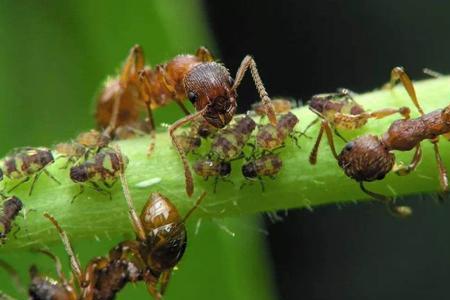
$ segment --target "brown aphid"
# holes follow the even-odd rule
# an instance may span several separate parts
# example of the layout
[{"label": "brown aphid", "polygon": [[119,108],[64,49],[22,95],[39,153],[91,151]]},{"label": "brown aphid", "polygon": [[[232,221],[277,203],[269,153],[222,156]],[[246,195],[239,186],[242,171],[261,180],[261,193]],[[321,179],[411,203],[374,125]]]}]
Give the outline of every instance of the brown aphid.
[{"label": "brown aphid", "polygon": [[226,181],[225,177],[228,177],[231,172],[231,166],[230,162],[226,161],[217,160],[208,158],[203,158],[196,161],[193,166],[194,171],[197,175],[203,177],[206,181],[210,177],[214,177],[214,193],[216,192],[217,184],[219,179]]},{"label": "brown aphid", "polygon": [[[273,98],[271,102],[273,106],[275,114],[278,114],[287,113],[291,111],[293,105],[293,101],[283,98]],[[252,105],[252,111],[257,114],[255,115],[261,116],[265,116],[266,112],[265,107],[263,103],[258,102],[253,104]]]},{"label": "brown aphid", "polygon": [[16,149],[5,157],[0,163],[0,167],[2,170],[2,174],[13,180],[20,180],[17,184],[8,190],[9,193],[22,184],[33,178],[29,193],[31,195],[35,183],[42,173],[44,173],[54,181],[59,184],[61,183],[49,173],[45,168],[54,162],[53,155],[49,149],[42,147],[35,148],[29,147]]},{"label": "brown aphid", "polygon": [[258,147],[263,150],[271,152],[272,151],[283,146],[285,141],[288,136],[291,136],[296,142],[296,138],[293,134],[295,126],[298,124],[299,120],[292,112],[288,112],[280,117],[276,126],[269,124],[259,126],[257,135],[256,136],[256,143]]},{"label": "brown aphid", "polygon": [[206,195],[204,191],[184,217],[181,217],[177,209],[168,198],[159,193],[152,193],[143,208],[140,217],[136,212],[133,201],[130,194],[124,172],[120,172],[120,177],[125,198],[127,202],[129,215],[139,244],[139,252],[147,268],[143,279],[147,287],[148,292],[156,299],[161,299],[165,291],[170,279],[172,271],[181,259],[185,251],[187,243],[187,235],[185,223],[189,217],[199,206]]},{"label": "brown aphid", "polygon": [[[121,243],[112,249],[108,257],[97,257],[92,259],[87,265],[84,271],[82,271],[81,265],[74,251],[66,232],[63,230],[54,217],[46,213],[44,216],[50,220],[57,230],[60,237],[63,243],[71,264],[72,274],[76,281],[76,286],[71,279],[70,283],[64,277],[59,259],[48,251],[42,250],[40,251],[54,259],[58,275],[58,280],[54,280],[47,277],[43,277],[37,274],[36,269],[31,269],[32,282],[29,288],[29,292],[31,299],[40,300],[52,299],[59,300],[71,299],[90,300],[110,300],[115,299],[116,295],[124,288],[127,283],[134,283],[143,279],[143,275],[146,271],[146,267],[140,256],[138,243],[134,241],[126,241]],[[80,290],[79,296],[75,291]]]},{"label": "brown aphid", "polygon": [[3,207],[2,212],[0,216],[0,244],[3,244],[5,240],[7,235],[11,230],[12,224],[14,220],[22,209],[23,207],[22,201],[18,198],[14,196],[8,198],[3,201]]},{"label": "brown aphid", "polygon": [[243,149],[247,143],[253,131],[256,127],[255,121],[251,117],[247,116],[237,119],[236,123],[227,128],[224,129],[219,132],[212,141],[211,150],[212,155],[216,156],[218,160],[225,161],[229,161],[237,159],[243,156]]},{"label": "brown aphid", "polygon": [[[110,191],[106,191],[99,185],[103,185],[105,188],[110,189],[118,179],[121,168],[119,154],[113,148],[103,148],[96,154],[87,160],[71,167],[70,172],[70,178],[77,183],[81,183],[80,188],[80,192],[75,195],[72,200],[74,200],[84,192],[84,185],[82,184],[88,183],[96,190],[103,193],[107,193],[111,197]],[[125,168],[129,160],[124,156]]]},{"label": "brown aphid", "polygon": [[[171,73],[168,68],[169,62],[160,71],[165,79],[163,83],[172,90],[174,95],[183,99],[187,97],[195,107],[196,113],[187,116],[179,120],[170,126],[169,133],[183,163],[186,185],[186,191],[189,197],[193,194],[194,189],[192,175],[185,153],[181,145],[177,142],[175,132],[177,129],[201,116],[211,125],[217,128],[223,128],[231,121],[236,111],[237,103],[236,101],[237,95],[236,91],[249,67],[260,97],[270,121],[273,125],[277,123],[274,110],[269,97],[260,78],[254,59],[250,56],[246,56],[241,63],[234,80],[230,75],[227,69],[221,64],[211,61],[206,61],[196,64],[192,64],[187,67],[175,67]],[[149,91],[158,91],[159,86],[163,86],[159,80],[148,80]],[[205,57],[209,57],[209,52],[205,52],[206,49],[202,48]],[[154,86],[152,86],[152,82],[155,82]]]},{"label": "brown aphid", "polygon": [[269,177],[274,178],[280,171],[283,165],[281,160],[278,155],[274,154],[267,154],[257,158],[251,159],[250,161],[242,166],[242,173],[245,178],[249,180],[259,180],[263,192],[265,190],[263,182],[262,177]]},{"label": "brown aphid", "polygon": [[89,149],[89,150],[93,150],[96,152],[97,150],[108,146],[110,139],[108,136],[96,130],[92,130],[85,132],[79,134],[75,140],[75,142]]},{"label": "brown aphid", "polygon": [[[392,108],[386,108],[371,112],[367,112],[362,106],[355,101],[348,90],[344,89],[337,93],[314,95],[309,102],[309,109],[319,116],[309,124],[303,132],[305,134],[309,128],[321,119],[327,121],[334,130],[336,135],[346,142],[347,142],[340,134],[337,130],[354,130],[363,127],[368,121],[371,118],[379,119],[398,113],[406,119],[409,118],[410,111],[408,107]],[[317,154],[323,133],[324,132],[320,132],[313,148],[309,157],[310,164],[316,164],[317,160]]]},{"label": "brown aphid", "polygon": [[[387,132],[379,137],[371,135],[365,135],[347,143],[339,155],[335,151],[332,133],[326,120],[322,121],[321,133],[324,129],[333,154],[336,158],[340,167],[344,170],[345,174],[351,178],[359,182],[362,190],[376,199],[391,203],[387,197],[367,191],[363,186],[363,182],[368,181],[380,180],[384,178],[386,174],[392,170],[399,175],[406,175],[415,170],[421,160],[422,155],[421,146],[421,142],[428,139],[433,143],[434,147],[435,155],[438,166],[440,183],[442,190],[447,193],[449,189],[447,172],[440,156],[438,144],[439,136],[450,133],[450,105],[442,109],[438,109],[427,114],[424,113],[419,103],[411,80],[402,68],[397,67],[392,70],[391,81],[392,86],[397,79],[401,81],[421,116],[414,119],[398,120],[392,123]],[[415,149],[414,155],[410,164],[405,166],[395,164],[395,157],[392,150],[407,151]]]},{"label": "brown aphid", "polygon": [[218,128],[213,126],[204,119],[203,118],[199,118],[196,120],[192,121],[191,129],[192,128],[196,128],[197,132],[197,135],[204,139],[211,138],[215,136],[219,129]]}]

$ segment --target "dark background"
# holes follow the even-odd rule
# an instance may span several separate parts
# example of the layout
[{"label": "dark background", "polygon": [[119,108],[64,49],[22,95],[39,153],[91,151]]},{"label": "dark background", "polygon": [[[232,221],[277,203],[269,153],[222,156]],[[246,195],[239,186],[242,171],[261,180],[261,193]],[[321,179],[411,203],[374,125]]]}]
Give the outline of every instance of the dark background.
[{"label": "dark background", "polygon": [[[444,4],[439,1],[260,1],[238,1],[205,1],[209,24],[221,52],[220,57],[233,73],[246,53],[251,53],[255,58],[269,94],[306,99],[316,93],[333,91],[338,87],[346,87],[359,92],[373,89],[388,81],[390,68],[402,64],[414,79],[423,78],[422,67],[428,67],[447,74],[450,70],[449,10],[450,3]],[[408,221],[392,219],[383,208],[369,204],[350,206],[342,210],[335,207],[318,208],[314,213],[303,211],[290,211],[284,222],[273,224],[267,222],[269,234],[267,239],[272,253],[276,282],[282,299],[442,299],[448,297],[450,272],[449,204],[439,205],[431,198],[422,196],[407,200],[415,209],[415,216]],[[250,80],[246,78],[240,90],[239,108],[243,111],[258,97]]]}]

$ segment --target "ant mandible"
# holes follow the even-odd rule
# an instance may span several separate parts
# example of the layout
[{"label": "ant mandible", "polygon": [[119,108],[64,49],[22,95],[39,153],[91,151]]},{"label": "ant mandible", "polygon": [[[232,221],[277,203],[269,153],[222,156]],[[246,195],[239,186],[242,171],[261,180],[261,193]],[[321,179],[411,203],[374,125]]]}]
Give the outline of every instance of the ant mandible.
[{"label": "ant mandible", "polygon": [[[391,202],[386,197],[369,191],[364,187],[363,183],[383,179],[387,173],[392,170],[399,175],[406,175],[414,171],[420,162],[422,157],[421,142],[427,139],[432,142],[439,171],[440,186],[445,194],[449,191],[448,176],[439,151],[438,143],[440,135],[448,135],[450,131],[450,105],[442,109],[438,109],[425,114],[418,101],[414,87],[410,78],[402,67],[395,67],[391,73],[390,87],[393,87],[396,82],[400,80],[421,116],[414,119],[401,119],[392,123],[388,130],[381,136],[365,135],[347,143],[339,155],[335,149],[332,132],[327,121],[323,120],[321,130],[325,131],[332,153],[347,176],[359,182],[363,192],[376,199],[381,200],[386,203]],[[393,150],[408,151],[416,148],[411,164],[405,166],[396,164]],[[398,214],[401,207],[393,211]]]}]

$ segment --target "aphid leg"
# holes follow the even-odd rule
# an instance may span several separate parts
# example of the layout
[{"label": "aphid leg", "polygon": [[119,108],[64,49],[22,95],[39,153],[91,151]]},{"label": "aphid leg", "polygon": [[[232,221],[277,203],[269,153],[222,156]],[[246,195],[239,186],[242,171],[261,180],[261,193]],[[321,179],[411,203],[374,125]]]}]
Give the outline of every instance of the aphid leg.
[{"label": "aphid leg", "polygon": [[31,196],[32,193],[36,182],[39,178],[42,173],[43,172],[40,172],[36,173],[33,177],[33,178],[29,191],[28,195]]},{"label": "aphid leg", "polygon": [[53,216],[47,213],[44,213],[44,217],[45,217],[50,220],[50,222],[54,225],[57,230],[61,240],[67,253],[69,257],[72,273],[75,277],[77,280],[80,287],[82,287],[85,285],[83,281],[83,275],[80,262],[79,261],[75,253],[68,237],[65,231],[61,228],[59,224]]},{"label": "aphid leg", "polygon": [[219,176],[215,176],[214,182],[213,193],[215,194],[217,190],[218,180],[219,180]]},{"label": "aphid leg", "polygon": [[320,145],[324,130],[323,126],[321,126],[315,143],[312,150],[311,151],[309,157],[309,161],[311,165],[315,165],[317,162],[317,158],[318,150]]},{"label": "aphid leg", "polygon": [[373,192],[366,189],[363,182],[364,181],[360,181],[360,188],[364,193],[368,195],[375,200],[379,201],[387,206],[386,207],[386,208],[391,215],[395,217],[403,218],[408,217],[412,214],[412,209],[408,206],[398,206],[394,205],[392,199],[384,195]]},{"label": "aphid leg", "polygon": [[24,183],[30,180],[30,177],[27,177],[23,179],[7,191],[9,193],[11,192]]},{"label": "aphid leg", "polygon": [[18,234],[21,230],[21,227],[16,223],[14,223],[13,226],[16,227],[16,228],[12,234],[15,240],[16,239],[18,238]]},{"label": "aphid leg", "polygon": [[257,178],[261,187],[262,192],[264,193],[265,191],[265,186],[263,180],[259,175],[258,178]]},{"label": "aphid leg", "polygon": [[307,136],[306,134],[309,129],[318,122],[320,121],[320,118],[318,117],[316,118],[307,125],[305,129],[301,132],[301,134]]},{"label": "aphid leg", "polygon": [[371,112],[370,115],[371,118],[380,119],[398,113],[403,116],[404,119],[406,120],[410,118],[410,109],[407,107],[401,107],[397,109],[393,108],[388,108],[382,109],[375,111]]},{"label": "aphid leg", "polygon": [[207,48],[203,47],[199,47],[196,52],[195,56],[196,56],[203,62],[210,62],[214,61],[213,57],[209,50]]},{"label": "aphid leg", "polygon": [[72,197],[71,203],[72,205],[75,200],[77,198],[82,194],[84,193],[84,185],[80,184],[82,185],[78,185],[80,186],[79,192]]},{"label": "aphid leg", "polygon": [[438,138],[436,138],[433,142],[434,149],[436,161],[438,166],[439,172],[439,179],[442,190],[445,194],[449,192],[449,187],[448,176],[447,171],[444,165],[440,154],[438,142],[439,142]]},{"label": "aphid leg", "polygon": [[128,183],[125,176],[125,165],[123,161],[123,156],[121,150],[117,144],[114,148],[118,154],[119,164],[120,168],[119,175],[122,187],[123,193],[127,203],[129,217],[131,221],[133,229],[138,238],[142,241],[146,239],[146,235],[143,226],[139,217],[135,209],[134,203],[130,193]]},{"label": "aphid leg", "polygon": [[348,142],[346,138],[342,136],[336,128],[334,128],[334,134],[339,137],[342,141],[346,143]]},{"label": "aphid leg", "polygon": [[187,220],[192,214],[200,205],[201,203],[204,199],[207,194],[205,190],[199,197],[196,201],[193,206],[186,214],[182,220],[181,224],[182,223],[185,223]]},{"label": "aphid leg", "polygon": [[233,85],[232,90],[236,90],[240,84],[248,68],[250,68],[251,73],[257,90],[259,94],[261,101],[265,108],[266,114],[269,120],[272,125],[276,125],[277,123],[275,111],[267,92],[262,81],[257,68],[256,63],[251,55],[247,55],[243,59],[235,77],[235,81]]},{"label": "aphid leg", "polygon": [[43,170],[43,171],[47,176],[58,184],[60,185],[62,183],[54,177],[48,170],[44,169]]},{"label": "aphid leg", "polygon": [[391,74],[390,87],[393,88],[396,82],[399,80],[401,81],[403,85],[409,96],[421,115],[424,115],[424,112],[420,105],[418,100],[416,94],[412,81],[402,67],[396,67],[392,69]]},{"label": "aphid leg", "polygon": [[414,148],[416,149],[413,158],[410,163],[411,164],[405,165],[401,165],[395,164],[392,170],[395,173],[400,176],[405,176],[409,174],[415,170],[420,162],[422,157],[422,152],[421,148],[420,143]]},{"label": "aphid leg", "polygon": [[163,272],[161,275],[160,284],[160,294],[163,295],[164,295],[165,292],[168,284],[170,280],[172,272],[172,268],[171,270]]},{"label": "aphid leg", "polygon": [[112,193],[108,190],[106,190],[101,187],[96,183],[94,182],[90,182],[91,185],[93,189],[100,193],[104,194],[104,195],[108,196],[109,199],[112,200]]},{"label": "aphid leg", "polygon": [[169,134],[172,140],[173,144],[176,148],[182,161],[184,170],[185,178],[186,192],[189,197],[191,197],[194,191],[193,179],[191,171],[183,147],[179,143],[175,135],[175,131],[182,126],[202,115],[206,108],[193,114],[185,117],[177,121],[169,127]]},{"label": "aphid leg", "polygon": [[336,160],[338,160],[338,156],[335,147],[334,142],[333,135],[330,128],[328,121],[324,120],[322,122],[322,128],[324,128],[331,151]]}]

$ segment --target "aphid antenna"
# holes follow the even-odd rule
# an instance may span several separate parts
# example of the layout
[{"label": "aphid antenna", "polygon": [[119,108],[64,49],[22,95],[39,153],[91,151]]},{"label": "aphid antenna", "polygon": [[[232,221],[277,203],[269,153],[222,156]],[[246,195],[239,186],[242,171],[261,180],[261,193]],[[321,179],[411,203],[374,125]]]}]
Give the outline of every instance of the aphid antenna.
[{"label": "aphid antenna", "polygon": [[[13,282],[15,287],[18,292],[24,295],[26,294],[26,290],[23,284],[17,271],[14,267],[4,260],[0,258],[0,268],[4,269],[12,279]],[[0,294],[1,296],[1,291]]]},{"label": "aphid antenna", "polygon": [[84,286],[85,284],[82,280],[82,272],[81,265],[74,251],[68,236],[67,234],[62,228],[54,217],[48,213],[44,213],[44,217],[45,217],[55,226],[66,251],[69,257],[71,266],[72,272],[76,278],[80,287]]}]

